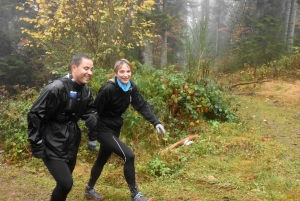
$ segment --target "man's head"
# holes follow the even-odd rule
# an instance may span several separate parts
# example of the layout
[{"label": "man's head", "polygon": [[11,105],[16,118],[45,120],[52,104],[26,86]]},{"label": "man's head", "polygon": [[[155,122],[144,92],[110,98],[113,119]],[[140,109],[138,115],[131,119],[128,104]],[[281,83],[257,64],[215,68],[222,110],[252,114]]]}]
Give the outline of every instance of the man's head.
[{"label": "man's head", "polygon": [[88,83],[91,76],[92,76],[93,72],[92,72],[94,67],[93,66],[93,62],[91,58],[89,56],[81,54],[78,54],[74,56],[71,62],[71,72],[72,76],[77,83],[82,85]]}]

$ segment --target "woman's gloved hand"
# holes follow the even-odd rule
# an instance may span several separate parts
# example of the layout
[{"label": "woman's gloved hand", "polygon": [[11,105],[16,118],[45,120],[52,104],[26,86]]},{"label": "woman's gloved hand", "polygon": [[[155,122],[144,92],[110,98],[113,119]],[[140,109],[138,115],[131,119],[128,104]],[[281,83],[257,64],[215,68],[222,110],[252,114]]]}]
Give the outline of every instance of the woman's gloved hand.
[{"label": "woman's gloved hand", "polygon": [[166,133],[164,127],[163,128],[162,124],[157,124],[155,127],[158,133],[162,132],[161,133],[163,137],[166,137]]}]

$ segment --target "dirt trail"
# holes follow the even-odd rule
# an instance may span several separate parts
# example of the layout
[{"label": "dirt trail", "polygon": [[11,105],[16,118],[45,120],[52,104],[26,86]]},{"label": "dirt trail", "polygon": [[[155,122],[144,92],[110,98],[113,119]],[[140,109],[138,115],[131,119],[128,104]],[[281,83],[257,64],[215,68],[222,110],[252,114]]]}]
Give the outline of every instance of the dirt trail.
[{"label": "dirt trail", "polygon": [[272,81],[259,84],[253,84],[235,89],[234,93],[243,95],[238,95],[242,101],[240,102],[241,108],[248,108],[249,112],[249,118],[261,122],[262,126],[268,129],[271,137],[287,146],[290,151],[291,152],[287,154],[296,156],[300,149],[300,80],[293,83],[289,83],[281,81]]}]

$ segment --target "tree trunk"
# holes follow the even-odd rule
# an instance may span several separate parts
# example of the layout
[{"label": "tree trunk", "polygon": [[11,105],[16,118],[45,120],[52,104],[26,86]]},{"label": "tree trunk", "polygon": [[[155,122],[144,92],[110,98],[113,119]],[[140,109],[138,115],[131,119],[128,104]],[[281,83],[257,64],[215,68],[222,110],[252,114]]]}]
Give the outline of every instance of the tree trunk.
[{"label": "tree trunk", "polygon": [[[160,69],[162,69],[167,66],[167,24],[165,24],[163,25],[162,34],[162,39],[161,56],[161,60]],[[163,0],[163,4],[161,10],[163,13],[166,10],[167,0]]]},{"label": "tree trunk", "polygon": [[[154,57],[153,54],[153,45],[149,39],[145,39],[145,41],[144,41],[146,45],[143,47],[141,47],[141,52],[143,63],[144,64],[148,66],[153,66]],[[148,14],[151,14],[151,11],[149,11]]]},{"label": "tree trunk", "polygon": [[143,63],[148,66],[153,66],[153,44],[148,40],[145,41],[146,44],[147,45],[141,48],[142,51]]},{"label": "tree trunk", "polygon": [[291,3],[289,17],[288,25],[287,36],[287,43],[288,51],[291,52],[292,52],[293,44],[294,33],[295,27],[296,14],[297,8],[297,0],[291,0]]},{"label": "tree trunk", "polygon": [[287,44],[287,37],[289,21],[289,17],[291,4],[291,0],[285,0],[284,11],[283,20],[284,36],[283,35],[284,39],[284,43]]},{"label": "tree trunk", "polygon": [[218,51],[219,45],[219,34],[220,24],[221,8],[219,0],[217,3],[217,12],[218,10],[217,14],[217,18],[216,33],[216,42],[215,47],[216,45],[215,50],[215,54],[218,55],[219,49]]}]

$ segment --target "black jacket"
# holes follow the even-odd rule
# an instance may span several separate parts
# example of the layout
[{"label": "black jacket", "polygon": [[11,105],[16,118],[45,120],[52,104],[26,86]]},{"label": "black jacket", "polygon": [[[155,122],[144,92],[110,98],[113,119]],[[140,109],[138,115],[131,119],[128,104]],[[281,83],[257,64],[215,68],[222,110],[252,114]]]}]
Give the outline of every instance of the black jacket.
[{"label": "black jacket", "polygon": [[[66,77],[56,80],[46,86],[28,113],[27,117],[28,121],[28,137],[30,143],[33,156],[40,158],[46,156],[51,159],[56,159],[66,161],[72,158],[76,157],[81,137],[81,132],[77,123],[80,118],[85,114],[95,113],[94,104],[94,100],[90,89],[86,86],[79,85],[73,80],[71,76],[66,76]],[[66,109],[69,102],[69,96],[68,91],[77,91],[77,101],[71,112]],[[37,143],[43,140],[41,144]]]},{"label": "black jacket", "polygon": [[[129,106],[131,104],[135,110],[136,110],[148,121],[155,126],[161,123],[156,116],[148,103],[143,98],[134,82],[130,81],[131,83],[131,87],[126,93],[117,85],[116,77],[107,81],[105,85],[99,89],[97,96],[95,100],[95,105],[97,112],[99,116],[99,121],[103,125],[104,121],[107,127],[120,127],[123,123],[122,115],[126,110]],[[95,132],[92,138],[95,139],[97,138]],[[103,129],[96,128],[98,132]]]}]

